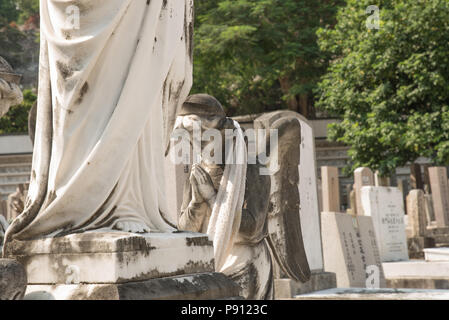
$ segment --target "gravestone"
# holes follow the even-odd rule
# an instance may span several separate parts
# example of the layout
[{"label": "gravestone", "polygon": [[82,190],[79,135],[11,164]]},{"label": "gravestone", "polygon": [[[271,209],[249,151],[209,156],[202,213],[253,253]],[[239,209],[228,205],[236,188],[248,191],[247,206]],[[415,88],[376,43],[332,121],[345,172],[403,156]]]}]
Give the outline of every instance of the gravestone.
[{"label": "gravestone", "polygon": [[371,216],[376,234],[382,262],[403,261],[409,259],[408,253],[404,219],[404,204],[401,191],[397,188],[391,187],[362,187],[362,202],[364,210],[366,216]]},{"label": "gravestone", "polygon": [[411,171],[410,177],[411,185],[411,189],[422,189],[423,191],[424,187],[423,180],[421,170],[421,165],[417,163],[414,163],[410,165],[410,173]]},{"label": "gravestone", "polygon": [[425,200],[424,193],[421,189],[411,190],[407,198],[408,224],[408,229],[410,229],[410,233],[411,237],[420,237],[425,236],[427,226],[426,217]]},{"label": "gravestone", "polygon": [[[429,168],[432,167],[428,164],[424,164],[423,167],[423,179],[424,189],[429,195],[431,192],[431,187],[429,173]],[[427,188],[429,189],[426,189]]]},{"label": "gravestone", "polygon": [[434,239],[430,237],[426,237],[427,223],[428,219],[427,216],[425,192],[419,189],[416,189],[411,191],[407,197],[408,224],[406,229],[407,233],[407,243],[409,256],[413,259],[422,259],[424,256],[424,249],[427,248],[434,247],[435,243]]},{"label": "gravestone", "polygon": [[358,287],[361,288],[385,288],[386,284],[375,233],[371,217],[359,216],[355,216],[347,214],[331,212],[322,212],[321,216],[324,260],[325,268],[326,272],[335,272],[337,276],[337,287],[342,288]]},{"label": "gravestone", "polygon": [[289,298],[296,294],[320,290],[335,287],[336,283],[335,274],[330,272],[324,272],[320,219],[319,212],[319,203],[321,200],[321,192],[318,191],[321,185],[317,183],[317,175],[315,153],[315,142],[313,128],[307,120],[296,112],[288,111],[278,111],[264,114],[254,120],[253,129],[260,129],[271,128],[273,123],[282,118],[290,118],[297,119],[301,126],[300,154],[300,164],[298,168],[299,174],[299,182],[300,208],[299,212],[300,216],[302,235],[307,258],[311,271],[311,276],[310,280],[304,283],[285,278],[283,273],[276,264],[274,265],[275,285],[275,295],[276,299]]},{"label": "gravestone", "polygon": [[432,195],[430,194],[425,194],[424,196],[425,200],[425,204],[426,216],[427,225],[429,225],[433,222],[435,222],[435,215],[433,206],[433,202]]},{"label": "gravestone", "polygon": [[390,177],[386,176],[381,176],[379,172],[377,171],[376,170],[375,177],[375,186],[382,186],[387,187],[391,185],[391,181]]},{"label": "gravestone", "polygon": [[323,207],[322,211],[327,212],[340,212],[340,200],[338,168],[336,167],[323,166],[321,169],[322,191],[323,203]]},{"label": "gravestone", "polygon": [[437,226],[441,228],[448,227],[449,225],[449,189],[447,175],[447,171],[446,167],[429,167],[429,176],[431,187],[432,193],[433,205]]},{"label": "gravestone", "polygon": [[254,121],[254,129],[270,128],[273,123],[280,118],[289,117],[294,117],[300,122],[301,126],[300,157],[299,173],[300,213],[301,226],[303,239],[307,257],[311,271],[323,271],[323,263],[321,237],[319,209],[319,203],[317,179],[317,173],[315,153],[315,138],[311,124],[302,116],[296,112],[288,111],[277,111],[264,114]]},{"label": "gravestone", "polygon": [[359,215],[365,215],[364,212],[361,200],[361,188],[365,186],[374,186],[374,175],[370,168],[363,167],[355,170],[354,175],[354,187],[356,199],[356,214]]}]

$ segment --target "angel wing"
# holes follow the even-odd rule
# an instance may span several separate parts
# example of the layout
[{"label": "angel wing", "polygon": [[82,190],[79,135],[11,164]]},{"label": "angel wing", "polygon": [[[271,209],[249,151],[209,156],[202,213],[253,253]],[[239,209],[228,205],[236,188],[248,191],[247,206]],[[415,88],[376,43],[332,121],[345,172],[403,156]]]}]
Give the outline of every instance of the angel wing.
[{"label": "angel wing", "polygon": [[268,242],[273,255],[281,268],[288,277],[297,281],[305,282],[309,280],[311,274],[304,246],[301,228],[300,215],[300,198],[298,186],[299,180],[299,170],[298,170],[300,155],[301,126],[298,120],[292,117],[285,117],[278,119],[261,119],[255,123],[255,128],[276,129],[278,134],[277,145],[270,145],[271,139],[265,138],[266,150],[278,150],[269,155],[269,166],[273,171],[271,177],[270,205],[268,215]]}]

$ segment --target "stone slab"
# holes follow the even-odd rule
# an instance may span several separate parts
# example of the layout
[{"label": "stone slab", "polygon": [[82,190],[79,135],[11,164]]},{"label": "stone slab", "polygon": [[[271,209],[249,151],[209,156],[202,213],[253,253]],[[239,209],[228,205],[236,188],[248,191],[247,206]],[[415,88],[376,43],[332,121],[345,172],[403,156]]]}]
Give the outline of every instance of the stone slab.
[{"label": "stone slab", "polygon": [[376,234],[376,238],[378,241],[378,245],[382,262],[397,261],[404,261],[409,260],[404,218],[404,203],[401,191],[397,188],[391,187],[363,187],[361,191],[361,195],[365,216],[371,216]]},{"label": "stone slab", "polygon": [[392,278],[387,278],[387,288],[400,288],[423,289],[429,289],[431,290],[436,289],[449,290],[449,277],[414,277]]},{"label": "stone slab", "polygon": [[449,248],[429,248],[423,250],[425,254],[425,260],[430,262],[435,261],[445,261],[449,262]]},{"label": "stone slab", "polygon": [[274,284],[275,299],[286,299],[291,298],[296,295],[319,291],[336,287],[337,283],[335,273],[327,272],[313,272],[309,281],[303,283],[289,279],[275,279]]},{"label": "stone slab", "polygon": [[325,267],[325,271],[336,273],[337,281],[337,287],[363,287],[368,286],[373,273],[372,269],[377,267],[377,278],[374,283],[378,282],[377,286],[381,287],[385,287],[386,285],[378,249],[371,217],[359,216],[354,216],[347,214],[322,212],[323,247]]},{"label": "stone slab", "polygon": [[202,274],[187,275],[175,277],[169,277],[138,282],[133,282],[122,284],[91,284],[69,285],[30,285],[28,286],[24,300],[195,300],[228,299],[238,297],[240,288],[237,284],[221,273],[200,273]]},{"label": "stone slab", "polygon": [[336,289],[331,289],[304,295],[299,295],[294,298],[297,300],[449,300],[449,290],[430,290],[408,289],[376,289],[354,288],[338,288]]},{"label": "stone slab", "polygon": [[7,248],[8,256],[13,257],[24,265],[28,275],[28,284],[35,284],[124,283],[132,281],[140,281],[157,278],[214,271],[213,246],[207,235],[183,232],[168,234],[159,234],[155,233],[140,235],[122,232],[98,231],[53,238],[30,241],[12,241]]},{"label": "stone slab", "polygon": [[385,275],[386,279],[395,278],[402,278],[411,277],[420,278],[433,277],[444,278],[449,276],[449,262],[428,262],[421,260],[409,260],[411,261],[397,262],[392,262],[382,263],[383,268]]}]

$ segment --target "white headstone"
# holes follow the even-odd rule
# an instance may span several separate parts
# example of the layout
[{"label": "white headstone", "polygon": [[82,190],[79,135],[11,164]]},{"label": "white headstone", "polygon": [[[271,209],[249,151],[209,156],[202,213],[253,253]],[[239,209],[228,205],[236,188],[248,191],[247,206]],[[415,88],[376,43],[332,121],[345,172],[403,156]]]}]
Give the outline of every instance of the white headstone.
[{"label": "white headstone", "polygon": [[301,124],[301,151],[299,171],[300,177],[300,183],[299,187],[301,203],[300,208],[300,213],[302,233],[309,265],[311,270],[323,270],[324,266],[323,259],[322,250],[319,207],[318,200],[317,174],[315,144],[315,139],[312,127],[306,119],[302,117],[297,117]]},{"label": "white headstone", "polygon": [[409,260],[405,227],[404,216],[404,203],[402,193],[398,188],[392,187],[363,187],[361,190],[361,198],[364,211],[366,216],[372,216],[382,262],[404,261]]},{"label": "white headstone", "polygon": [[337,287],[342,288],[356,287],[361,288],[379,288],[386,287],[385,279],[371,217],[361,216],[355,216],[343,213],[327,212],[322,212],[321,216],[325,272],[336,272],[337,280]]}]

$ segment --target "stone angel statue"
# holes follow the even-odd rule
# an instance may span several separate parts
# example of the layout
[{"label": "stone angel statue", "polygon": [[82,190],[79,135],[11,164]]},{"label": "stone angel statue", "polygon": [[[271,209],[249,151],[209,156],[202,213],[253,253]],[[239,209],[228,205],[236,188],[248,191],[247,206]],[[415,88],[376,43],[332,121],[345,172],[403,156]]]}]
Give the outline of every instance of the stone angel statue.
[{"label": "stone angel statue", "polygon": [[[191,146],[198,142],[201,149],[201,158],[190,166],[189,175],[184,188],[183,204],[178,219],[178,229],[187,231],[207,233],[213,239],[215,255],[215,268],[217,272],[222,272],[238,283],[242,287],[241,295],[247,299],[273,299],[273,256],[289,277],[305,282],[310,278],[310,272],[303,245],[299,217],[298,169],[299,153],[299,143],[290,139],[289,130],[300,130],[299,123],[280,122],[274,127],[280,129],[279,155],[270,154],[270,160],[279,161],[279,170],[272,175],[261,174],[264,168],[261,164],[247,164],[248,154],[243,132],[238,123],[227,117],[220,103],[211,96],[200,94],[189,97],[183,105],[175,126],[175,131],[182,130],[189,132]],[[210,136],[212,129],[220,134],[209,141],[198,141],[194,133],[195,122],[203,135]],[[234,152],[226,152],[226,145],[234,145],[229,149]],[[291,146],[297,144],[297,150],[290,150]],[[213,153],[213,162],[208,152]],[[285,157],[285,152],[292,153]],[[235,134],[228,135],[229,130]],[[240,161],[234,161],[240,156]]]},{"label": "stone angel statue", "polygon": [[15,73],[12,68],[4,58],[0,57],[0,118],[8,112],[11,106],[19,104],[22,102],[23,98],[22,92],[19,86],[21,76]]}]

